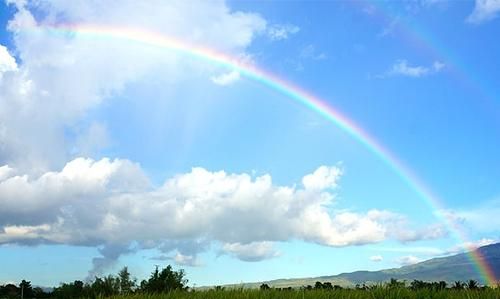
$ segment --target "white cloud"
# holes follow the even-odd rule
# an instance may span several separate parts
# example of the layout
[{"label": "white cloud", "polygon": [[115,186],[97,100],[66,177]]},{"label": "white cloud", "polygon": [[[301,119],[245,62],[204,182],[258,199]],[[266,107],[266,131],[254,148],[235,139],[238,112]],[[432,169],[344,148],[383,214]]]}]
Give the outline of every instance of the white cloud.
[{"label": "white cloud", "polygon": [[443,224],[433,224],[435,225],[430,225],[419,229],[410,231],[403,228],[400,232],[398,229],[394,229],[397,239],[403,242],[410,242],[420,240],[430,240],[439,239],[444,237],[448,235],[448,231]]},{"label": "white cloud", "polygon": [[[98,108],[105,100],[122,92],[125,87],[147,78],[156,78],[162,82],[173,83],[184,80],[193,80],[200,76],[207,78],[228,70],[181,54],[113,38],[91,38],[83,34],[53,34],[43,24],[96,24],[100,26],[135,28],[154,32],[213,49],[237,57],[247,57],[246,49],[258,34],[265,34],[266,21],[257,14],[231,10],[224,1],[149,1],[145,3],[129,0],[103,2],[98,4],[82,0],[70,1],[43,0],[39,1],[15,1],[17,11],[7,26],[13,35],[16,53],[19,58],[18,66],[4,47],[0,47],[0,66],[3,78],[0,83],[0,162],[39,173],[62,165],[77,154],[85,154],[103,145],[94,143],[107,142],[107,138],[87,139],[93,149],[85,148],[81,142],[86,137],[72,136],[92,131],[95,127],[82,128],[83,121],[89,110]],[[84,150],[74,152],[83,146]]]},{"label": "white cloud", "polygon": [[403,256],[396,259],[396,261],[399,265],[403,266],[412,265],[418,263],[422,261],[422,259],[412,255],[406,255],[408,256]]},{"label": "white cloud", "polygon": [[380,255],[373,255],[375,256],[371,256],[370,259],[371,261],[375,262],[379,262],[383,261],[383,257]]},{"label": "white cloud", "polygon": [[273,244],[270,242],[253,242],[248,244],[234,243],[227,243],[222,246],[223,252],[230,254],[236,257],[241,260],[250,262],[254,262],[272,258],[276,257],[281,254],[273,248]]},{"label": "white cloud", "polygon": [[[5,166],[0,169],[1,178],[0,185],[0,237],[1,243],[35,244],[40,243],[56,243],[87,246],[102,246],[129,250],[128,244],[137,244],[142,248],[157,248],[164,252],[177,250],[178,254],[172,258],[180,263],[195,265],[197,253],[206,250],[211,242],[221,242],[223,251],[243,260],[254,260],[274,257],[276,252],[272,250],[271,242],[297,239],[335,247],[376,243],[397,235],[393,230],[403,231],[403,216],[384,211],[372,210],[365,213],[342,211],[331,211],[331,205],[335,197],[332,191],[340,172],[336,167],[321,166],[311,175],[322,177],[327,183],[314,185],[315,188],[273,185],[270,174],[256,177],[246,174],[228,174],[223,171],[211,172],[201,168],[193,168],[191,172],[174,176],[158,187],[153,186],[138,164],[125,160],[95,160],[79,158],[68,163],[61,171],[49,172],[36,176],[20,173],[16,170]],[[108,265],[110,261],[98,260],[97,265]],[[323,174],[333,174],[333,180]],[[113,249],[111,257],[117,256]]]},{"label": "white cloud", "polygon": [[240,78],[240,72],[234,70],[232,71],[215,76],[211,77],[212,82],[218,85],[224,86],[229,85],[239,80]]},{"label": "white cloud", "polygon": [[337,167],[330,167],[322,166],[317,169],[314,173],[304,176],[302,182],[306,189],[320,190],[337,187],[338,180],[342,174],[342,170]]},{"label": "white cloud", "polygon": [[436,61],[429,67],[423,66],[410,66],[406,60],[398,60],[386,74],[381,77],[394,75],[398,75],[412,77],[416,78],[421,77],[435,73],[439,72],[446,66],[442,62]]},{"label": "white cloud", "polygon": [[500,0],[475,0],[475,6],[473,11],[466,20],[471,23],[477,24],[485,22],[493,19],[497,17],[500,11]]},{"label": "white cloud", "polygon": [[292,35],[298,33],[301,29],[297,26],[289,24],[282,25],[278,24],[276,24],[268,26],[267,30],[267,34],[271,40],[282,40],[287,39]]},{"label": "white cloud", "polygon": [[384,223],[392,228],[388,232],[388,236],[401,242],[406,243],[421,240],[431,240],[443,238],[448,235],[448,230],[443,226],[445,225],[439,223],[421,227],[417,229],[408,229],[409,225],[407,217],[387,211],[374,210],[369,212],[370,218],[375,220],[380,223]]},{"label": "white cloud", "polygon": [[0,45],[0,81],[3,73],[11,71],[17,71],[18,67],[15,58],[11,56],[6,47],[2,45]]}]

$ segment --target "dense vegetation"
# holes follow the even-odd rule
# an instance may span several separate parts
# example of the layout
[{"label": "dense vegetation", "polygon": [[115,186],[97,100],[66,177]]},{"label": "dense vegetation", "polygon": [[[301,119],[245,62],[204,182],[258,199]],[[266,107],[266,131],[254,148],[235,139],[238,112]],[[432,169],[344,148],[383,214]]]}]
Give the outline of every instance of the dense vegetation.
[{"label": "dense vegetation", "polygon": [[103,277],[95,277],[93,281],[85,283],[79,280],[68,283],[63,283],[58,287],[54,288],[51,292],[46,292],[42,289],[38,287],[33,288],[30,282],[23,280],[19,286],[8,284],[0,287],[0,298],[54,298],[59,299],[82,298],[99,298],[120,295],[124,296],[134,294],[160,294],[175,291],[181,292],[188,290],[184,269],[176,271],[169,265],[160,271],[157,267],[151,274],[148,280],[142,280],[138,286],[136,279],[131,277],[127,267],[124,267],[116,276],[110,275]]},{"label": "dense vegetation", "polygon": [[403,299],[424,298],[433,299],[462,298],[466,299],[479,298],[495,298],[500,299],[500,288],[496,288],[480,286],[474,279],[464,282],[457,281],[450,286],[445,281],[435,282],[427,282],[419,280],[408,282],[392,279],[385,284],[369,285],[357,285],[352,288],[344,288],[338,285],[333,285],[329,282],[319,282],[299,288],[273,288],[266,284],[261,284],[260,289],[226,288],[218,286],[204,291],[190,289],[186,286],[188,281],[183,270],[175,271],[170,265],[160,271],[157,266],[148,279],[142,281],[138,284],[136,279],[132,278],[126,266],[115,276],[95,277],[93,281],[85,283],[79,280],[69,283],[63,283],[48,293],[38,287],[33,287],[29,281],[23,280],[18,286],[11,284],[0,286],[0,298],[55,298],[59,299],[84,298],[135,299],[227,299],[275,299],[279,298],[294,299],[319,298],[380,299],[385,298]]}]

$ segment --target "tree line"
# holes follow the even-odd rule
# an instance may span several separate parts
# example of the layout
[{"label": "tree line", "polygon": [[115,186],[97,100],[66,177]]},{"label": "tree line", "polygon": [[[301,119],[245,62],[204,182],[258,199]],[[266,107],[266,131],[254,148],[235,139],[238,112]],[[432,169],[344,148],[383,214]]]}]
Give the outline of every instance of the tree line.
[{"label": "tree line", "polygon": [[144,293],[148,294],[165,293],[171,291],[184,291],[188,290],[185,272],[183,269],[175,270],[169,265],[161,270],[157,266],[148,279],[143,280],[138,284],[137,279],[132,277],[127,267],[122,268],[116,275],[110,275],[102,277],[95,277],[93,281],[85,282],[78,280],[67,283],[62,283],[51,291],[46,291],[39,287],[32,287],[31,282],[24,280],[17,286],[13,284],[7,284],[0,287],[0,298],[20,298],[24,299],[41,298],[69,299],[74,298],[98,298],[119,295],[127,295],[135,293]]},{"label": "tree line", "polygon": [[[188,290],[186,274],[183,269],[175,270],[169,265],[160,270],[157,265],[148,278],[138,283],[136,278],[132,277],[127,267],[122,268],[116,275],[110,275],[102,277],[95,277],[92,281],[84,282],[80,280],[61,284],[50,291],[37,287],[33,287],[30,281],[22,280],[19,285],[10,284],[0,285],[0,299],[6,298],[10,299],[17,298],[25,299],[42,298],[67,299],[88,298],[100,298],[120,295],[141,294],[159,294],[174,291],[182,292]],[[392,279],[386,283],[374,285],[358,284],[353,288],[348,289],[367,291],[381,289],[399,289],[403,288],[414,291],[425,290],[437,291],[446,290],[483,290],[490,288],[481,285],[475,280],[470,280],[466,282],[456,281],[451,285],[444,281],[434,282],[428,282],[420,280],[414,280],[410,282]],[[313,285],[307,285],[299,288],[304,291],[320,290],[333,291],[345,290],[341,285],[334,285],[330,282],[322,282],[318,281]],[[280,291],[289,291],[298,290],[291,287],[283,288],[273,288],[265,283],[259,286],[261,291],[275,290]],[[215,286],[213,291],[225,291],[225,287]]]},{"label": "tree line", "polygon": [[[403,281],[392,278],[391,280],[384,284],[375,284],[371,285],[361,284],[356,284],[354,289],[359,290],[370,290],[383,287],[384,288],[394,289],[401,288],[407,288],[413,290],[424,290],[424,289],[437,291],[438,290],[444,290],[448,289],[459,290],[479,290],[489,288],[485,286],[481,286],[476,280],[470,280],[466,282],[456,281],[450,285],[445,281],[433,282],[428,282],[420,280],[414,280],[408,283],[407,281]],[[341,285],[334,285],[330,282],[324,282],[316,281],[314,286],[310,285],[302,286],[301,290],[340,290],[344,289]],[[273,288],[265,283],[260,285],[259,289],[263,291],[274,289],[277,290],[292,290],[292,287],[284,288]]]}]

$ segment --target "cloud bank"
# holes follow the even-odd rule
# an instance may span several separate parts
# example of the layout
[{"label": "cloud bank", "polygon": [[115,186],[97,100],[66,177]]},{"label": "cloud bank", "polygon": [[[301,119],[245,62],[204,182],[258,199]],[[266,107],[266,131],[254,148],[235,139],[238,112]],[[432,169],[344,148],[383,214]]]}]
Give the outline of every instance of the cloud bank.
[{"label": "cloud bank", "polygon": [[220,244],[223,252],[247,261],[253,261],[275,257],[278,252],[272,248],[272,242],[294,240],[301,240],[328,246],[337,247],[375,243],[389,238],[405,241],[411,240],[441,237],[442,234],[424,234],[410,229],[405,217],[388,211],[372,210],[363,213],[331,210],[331,206],[335,199],[335,191],[342,172],[337,166],[321,166],[312,173],[304,176],[301,187],[274,185],[269,174],[255,177],[245,173],[229,174],[223,171],[212,172],[202,168],[193,168],[190,172],[170,177],[160,186],[154,186],[139,165],[128,160],[92,159],[78,158],[69,162],[59,171],[47,172],[37,176],[21,173],[16,169],[6,166],[0,167],[0,243],[14,243],[28,245],[46,243],[127,248],[133,244],[139,248],[156,248],[165,252],[178,251],[177,260],[186,263],[190,260],[194,261],[198,252],[206,250],[209,243]]}]

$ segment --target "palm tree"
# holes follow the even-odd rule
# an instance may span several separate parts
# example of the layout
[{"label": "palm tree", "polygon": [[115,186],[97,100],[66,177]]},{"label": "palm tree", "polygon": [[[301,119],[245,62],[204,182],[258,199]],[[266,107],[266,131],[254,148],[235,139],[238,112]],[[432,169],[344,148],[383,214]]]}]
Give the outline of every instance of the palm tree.
[{"label": "palm tree", "polygon": [[479,286],[477,281],[473,280],[469,280],[467,284],[467,288],[472,290],[473,289],[477,289]]},{"label": "palm tree", "polygon": [[460,290],[464,288],[465,283],[464,283],[460,281],[455,281],[452,287],[453,289]]}]

